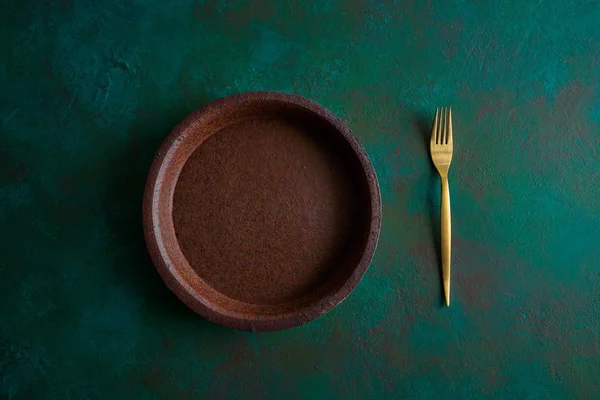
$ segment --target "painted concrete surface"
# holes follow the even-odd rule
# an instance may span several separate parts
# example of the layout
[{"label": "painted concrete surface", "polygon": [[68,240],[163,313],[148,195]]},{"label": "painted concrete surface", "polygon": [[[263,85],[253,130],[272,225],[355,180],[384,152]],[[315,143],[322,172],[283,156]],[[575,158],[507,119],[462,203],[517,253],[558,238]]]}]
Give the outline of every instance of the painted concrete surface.
[{"label": "painted concrete surface", "polygon": [[[589,1],[547,1],[514,3],[506,1],[394,2],[331,0],[317,2],[291,1],[18,1],[2,0],[0,17],[0,240],[0,399],[192,398],[332,398],[504,398],[559,399],[600,397],[600,129],[600,3]],[[141,201],[145,176],[158,145],[174,125],[194,109],[214,99],[243,91],[265,89],[296,93],[315,100],[344,118],[366,148],[379,175],[384,207],[382,235],[373,264],[354,293],[331,313],[306,325],[286,331],[258,334],[229,330],[208,323],[186,309],[164,286],[146,254],[141,227]],[[427,138],[435,106],[452,105],[455,122],[455,154],[450,176],[453,219],[453,301],[451,309],[443,308],[437,256],[439,182],[428,156]]]}]

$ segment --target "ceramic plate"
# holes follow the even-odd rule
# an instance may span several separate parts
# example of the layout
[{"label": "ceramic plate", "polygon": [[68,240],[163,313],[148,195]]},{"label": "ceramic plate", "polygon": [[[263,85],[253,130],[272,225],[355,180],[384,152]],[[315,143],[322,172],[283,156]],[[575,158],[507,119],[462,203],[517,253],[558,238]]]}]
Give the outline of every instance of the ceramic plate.
[{"label": "ceramic plate", "polygon": [[304,323],[330,311],[352,291],[365,272],[372,258],[379,236],[381,212],[379,188],[374,170],[364,150],[347,126],[329,111],[309,100],[295,95],[271,92],[252,92],[225,98],[214,102],[195,112],[176,127],[162,145],[151,167],[144,197],[144,223],[146,240],[153,261],[166,284],[186,305],[210,321],[233,328],[256,331],[284,329]]}]

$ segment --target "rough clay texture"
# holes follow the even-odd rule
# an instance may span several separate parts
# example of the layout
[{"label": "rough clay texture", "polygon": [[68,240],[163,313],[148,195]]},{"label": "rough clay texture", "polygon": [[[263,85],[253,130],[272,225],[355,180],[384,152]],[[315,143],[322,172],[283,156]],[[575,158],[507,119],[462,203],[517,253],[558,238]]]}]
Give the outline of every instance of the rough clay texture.
[{"label": "rough clay texture", "polygon": [[336,149],[320,140],[328,134],[321,125],[283,114],[272,116],[254,116],[221,130],[201,145],[187,162],[179,178],[173,201],[173,219],[180,246],[186,258],[200,277],[221,293],[238,300],[255,304],[280,304],[308,295],[329,279],[338,268],[352,269],[354,265],[341,262],[346,252],[360,251],[361,246],[354,246],[350,237],[368,230],[369,204],[361,200],[360,178],[352,174],[353,169],[336,154]]},{"label": "rough clay texture", "polygon": [[[596,398],[600,396],[600,195],[600,79],[600,3],[583,1],[508,2],[504,1],[394,2],[346,1],[299,2],[231,1],[134,2],[96,1],[4,1],[0,15],[0,135],[0,272],[0,398],[18,399],[189,398],[502,398]],[[262,89],[280,90],[310,97],[342,117],[364,144],[378,173],[384,207],[382,232],[374,262],[356,290],[336,309],[315,321],[287,331],[257,334],[225,329],[200,319],[167,290],[148,258],[142,233],[140,207],[146,174],[157,147],[174,125],[203,103],[229,94]],[[451,309],[442,308],[437,253],[439,182],[427,154],[427,138],[435,106],[453,105],[455,152],[450,175],[453,222],[453,293]]]},{"label": "rough clay texture", "polygon": [[283,92],[255,91],[219,99],[192,113],[163,141],[151,166],[144,194],[143,209],[144,233],[150,255],[166,285],[189,307],[210,321],[229,327],[257,332],[279,330],[297,326],[325,314],[347,297],[356,286],[372,261],[381,226],[381,196],[374,170],[364,149],[346,125],[330,111],[303,97]]}]

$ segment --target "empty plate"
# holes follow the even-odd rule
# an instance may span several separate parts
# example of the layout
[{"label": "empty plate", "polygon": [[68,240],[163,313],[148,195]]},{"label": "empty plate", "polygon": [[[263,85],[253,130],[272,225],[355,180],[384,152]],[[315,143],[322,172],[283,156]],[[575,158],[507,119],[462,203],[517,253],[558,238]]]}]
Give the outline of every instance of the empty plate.
[{"label": "empty plate", "polygon": [[327,312],[341,302],[355,287],[365,272],[373,256],[379,235],[381,214],[380,194],[374,170],[364,150],[347,126],[329,111],[309,100],[295,95],[271,92],[254,92],[228,97],[214,102],[195,112],[177,126],[161,146],[150,170],[144,200],[144,223],[146,240],[153,261],[166,284],[187,306],[209,320],[233,328],[256,331],[279,330],[302,324]]}]

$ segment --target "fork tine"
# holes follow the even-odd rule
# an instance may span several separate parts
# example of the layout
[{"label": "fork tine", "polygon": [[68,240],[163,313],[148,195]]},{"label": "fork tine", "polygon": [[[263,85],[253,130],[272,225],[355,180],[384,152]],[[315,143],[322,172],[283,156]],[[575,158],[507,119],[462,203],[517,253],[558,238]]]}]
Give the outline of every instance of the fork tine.
[{"label": "fork tine", "polygon": [[438,144],[443,144],[444,142],[444,111],[445,113],[444,107],[441,107],[440,110],[440,124],[439,131],[440,131],[439,135]]},{"label": "fork tine", "polygon": [[437,144],[438,136],[438,110],[436,107],[436,110],[433,127],[431,141],[432,144]]},{"label": "fork tine", "polygon": [[451,111],[451,107],[449,108],[448,121],[449,119],[448,126],[448,135],[447,144],[451,144],[450,145],[453,143],[452,134],[452,120]]},{"label": "fork tine", "polygon": [[439,144],[441,145],[445,144],[446,128],[446,122],[447,118],[446,113],[446,108],[442,106],[441,113],[441,118],[440,137]]},{"label": "fork tine", "polygon": [[446,144],[446,139],[448,139],[448,125],[447,127],[448,121],[448,107],[444,107],[444,124],[442,127],[442,139],[440,142],[440,144]]},{"label": "fork tine", "polygon": [[443,125],[443,108],[440,108],[438,123],[437,139],[436,144],[440,144],[442,143]]},{"label": "fork tine", "polygon": [[446,140],[448,139],[448,107],[444,107],[444,123],[442,126],[442,139],[440,142],[440,144],[446,144]]}]

